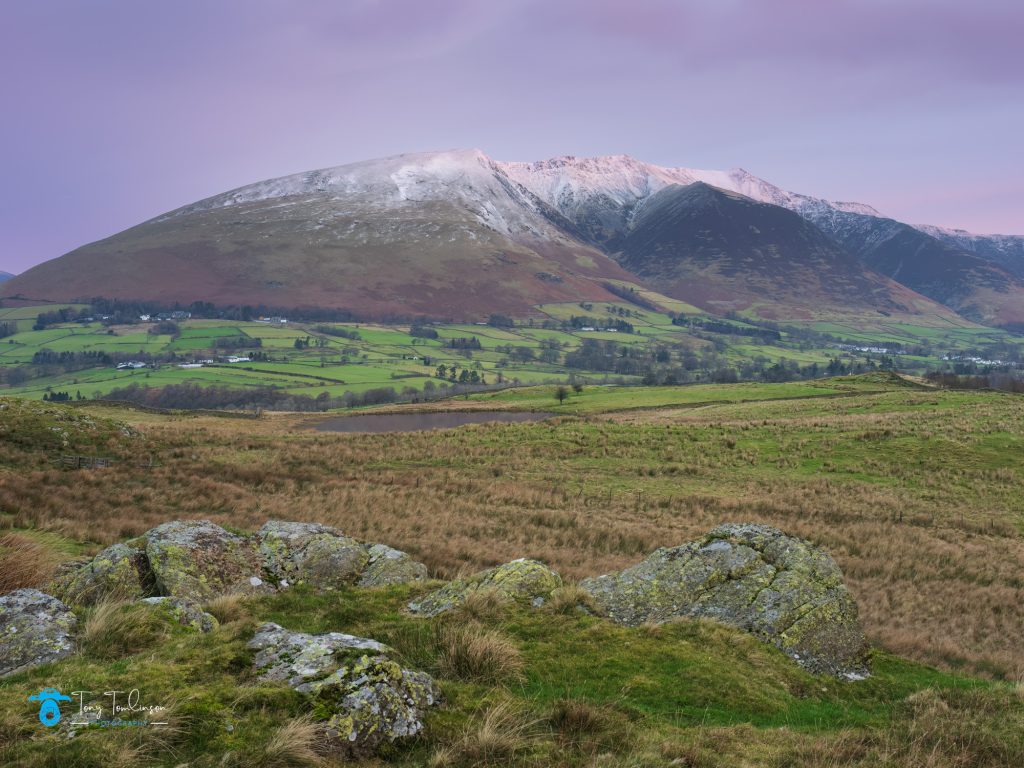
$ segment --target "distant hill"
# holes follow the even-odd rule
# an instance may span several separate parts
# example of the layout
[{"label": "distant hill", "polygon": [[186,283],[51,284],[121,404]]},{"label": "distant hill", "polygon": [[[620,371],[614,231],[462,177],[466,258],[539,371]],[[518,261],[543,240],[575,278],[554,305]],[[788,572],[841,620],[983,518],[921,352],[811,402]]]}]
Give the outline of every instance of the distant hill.
[{"label": "distant hill", "polygon": [[0,271],[0,283],[3,283],[15,277],[15,275],[11,273],[3,271]]},{"label": "distant hill", "polygon": [[883,217],[866,205],[826,201],[786,192],[739,169],[723,172],[653,166],[625,156],[586,159],[566,157],[535,163],[502,163],[475,149],[399,156],[268,180],[199,201],[30,269],[7,283],[2,294],[65,301],[96,296],[177,302],[342,308],[367,316],[425,316],[473,320],[497,311],[523,317],[539,303],[612,300],[606,281],[629,281],[714,312],[745,311],[776,319],[889,314],[951,315],[950,308],[987,323],[1024,320],[1024,280],[989,259]]}]

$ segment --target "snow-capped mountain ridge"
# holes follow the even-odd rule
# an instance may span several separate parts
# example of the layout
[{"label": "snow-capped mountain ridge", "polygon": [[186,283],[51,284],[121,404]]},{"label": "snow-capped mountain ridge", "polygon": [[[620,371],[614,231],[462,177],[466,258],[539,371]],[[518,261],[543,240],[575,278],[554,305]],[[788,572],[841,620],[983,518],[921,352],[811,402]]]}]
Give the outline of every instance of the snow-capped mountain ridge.
[{"label": "snow-capped mountain ridge", "polygon": [[867,312],[946,313],[948,308],[987,323],[1024,323],[1024,277],[993,257],[951,245],[860,204],[829,201],[783,189],[741,168],[714,170],[657,166],[626,155],[585,158],[565,156],[534,162],[501,162],[472,149],[400,155],[269,179],[200,200],[48,262],[10,281],[11,292],[66,301],[85,296],[296,307],[339,307],[373,316],[473,316],[494,311],[523,316],[544,303],[610,300],[609,284],[635,283],[711,311],[741,311],[755,305],[765,318],[807,318],[824,307],[837,316]]},{"label": "snow-capped mountain ridge", "polygon": [[[652,165],[625,154],[584,158],[567,155],[535,162],[495,161],[478,149],[406,154],[295,174],[250,184],[194,203],[158,217],[158,221],[202,211],[282,198],[316,196],[330,199],[337,206],[344,209],[347,198],[374,199],[383,207],[428,199],[457,199],[477,211],[481,221],[507,234],[536,229],[508,211],[492,210],[494,198],[509,198],[517,205],[536,211],[533,196],[567,216],[579,211],[580,207],[596,200],[628,208],[672,184],[687,185],[699,182],[799,212],[834,211],[881,216],[873,207],[858,203],[837,202],[786,191],[738,167],[726,171]],[[495,176],[503,176],[531,194],[518,194]]]}]

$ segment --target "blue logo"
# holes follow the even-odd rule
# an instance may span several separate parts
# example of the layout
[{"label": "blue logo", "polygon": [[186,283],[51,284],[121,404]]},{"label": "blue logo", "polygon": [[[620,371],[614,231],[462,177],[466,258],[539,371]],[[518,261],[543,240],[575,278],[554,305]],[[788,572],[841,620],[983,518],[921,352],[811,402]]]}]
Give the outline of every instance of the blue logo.
[{"label": "blue logo", "polygon": [[57,690],[53,688],[44,688],[39,693],[29,696],[27,700],[41,702],[38,718],[44,726],[51,727],[57,724],[61,718],[61,713],[57,701],[71,701],[70,697],[62,694]]}]

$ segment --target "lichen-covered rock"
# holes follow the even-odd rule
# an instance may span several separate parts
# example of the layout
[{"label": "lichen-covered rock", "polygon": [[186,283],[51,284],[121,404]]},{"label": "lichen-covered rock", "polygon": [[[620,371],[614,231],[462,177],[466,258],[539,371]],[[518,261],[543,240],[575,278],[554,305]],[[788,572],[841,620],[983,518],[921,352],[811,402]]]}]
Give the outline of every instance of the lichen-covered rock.
[{"label": "lichen-covered rock", "polygon": [[647,621],[662,622],[679,617],[705,617],[738,627],[776,645],[812,672],[854,677],[866,674],[866,645],[855,602],[843,583],[842,574],[830,555],[808,543],[765,525],[729,524],[717,527],[701,539],[678,547],[659,549],[639,564],[617,573],[584,580],[579,586],[591,595],[599,613],[621,624],[634,626]]},{"label": "lichen-covered rock", "polygon": [[77,625],[77,619],[68,606],[56,598],[35,589],[20,589],[0,597],[0,677],[66,657],[75,651],[74,635]]},{"label": "lichen-covered rock", "polygon": [[261,679],[281,681],[311,698],[315,715],[325,722],[325,728],[338,752],[351,757],[366,756],[383,743],[418,734],[423,728],[423,709],[440,701],[434,681],[424,673],[404,669],[389,657],[390,648],[374,640],[338,633],[314,635],[289,631],[274,623],[259,626],[248,647],[258,650],[254,663]]},{"label": "lichen-covered rock", "polygon": [[416,561],[406,553],[381,544],[373,544],[368,547],[369,560],[357,584],[362,587],[371,587],[420,582],[427,578],[427,569],[425,565]]},{"label": "lichen-covered rock", "polygon": [[501,597],[536,606],[543,604],[550,596],[551,592],[562,585],[561,577],[546,565],[535,560],[519,559],[451,582],[419,599],[408,604],[410,612],[429,617],[434,616],[461,605],[472,592],[480,590],[492,590]]},{"label": "lichen-covered rock", "polygon": [[165,612],[168,618],[182,625],[203,633],[211,632],[219,626],[217,619],[212,615],[204,611],[198,602],[184,598],[161,596],[157,597],[144,598],[141,602],[152,605]]},{"label": "lichen-covered rock", "polygon": [[132,542],[114,544],[98,554],[87,564],[57,579],[54,585],[54,593],[70,604],[89,605],[103,600],[136,599],[152,593],[155,585],[142,540]]},{"label": "lichen-covered rock", "polygon": [[258,556],[250,540],[233,534],[208,521],[174,521],[158,526],[145,534],[146,554],[155,580],[156,590],[160,595],[180,597],[203,601],[222,594],[240,591],[252,591],[263,584],[259,577],[262,571]]},{"label": "lichen-covered rock", "polygon": [[319,589],[337,588],[355,582],[371,558],[365,546],[334,528],[315,523],[268,521],[257,534],[259,552],[266,570],[274,580],[292,583],[304,583]]}]

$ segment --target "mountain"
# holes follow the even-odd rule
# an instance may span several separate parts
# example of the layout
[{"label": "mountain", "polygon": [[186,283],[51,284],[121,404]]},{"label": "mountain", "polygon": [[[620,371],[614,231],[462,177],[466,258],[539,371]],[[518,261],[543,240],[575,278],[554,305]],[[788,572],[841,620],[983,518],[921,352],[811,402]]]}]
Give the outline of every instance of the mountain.
[{"label": "mountain", "polygon": [[31,269],[6,287],[5,293],[62,300],[91,296],[297,307],[346,308],[368,316],[423,315],[437,317],[474,318],[493,312],[527,313],[536,303],[613,299],[600,283],[608,279],[632,279],[612,259],[560,229],[559,216],[497,171],[494,162],[476,150],[400,156],[285,177],[247,186],[186,206]]},{"label": "mountain", "polygon": [[0,271],[0,283],[3,283],[16,276],[14,274],[3,271]]},{"label": "mountain", "polygon": [[998,265],[1018,278],[1024,279],[1024,236],[1004,235],[980,235],[957,229],[951,229],[919,224],[918,229],[940,241],[977,255],[988,261]]},{"label": "mountain", "polygon": [[1024,255],[1017,261],[1024,239],[1006,236],[996,239],[972,235],[971,245],[933,236],[926,228],[917,228],[888,218],[870,206],[859,203],[831,201],[786,191],[739,168],[723,171],[655,167],[624,155],[590,159],[567,157],[535,163],[507,163],[510,175],[544,200],[578,222],[595,244],[605,245],[615,229],[624,227],[640,203],[668,185],[702,182],[757,201],[793,211],[823,231],[870,270],[883,275],[978,322],[1009,325],[1024,322]]},{"label": "mountain", "polygon": [[[973,310],[980,319],[998,319],[1010,296],[1024,296],[1014,275],[958,247],[944,245],[924,232],[892,222],[969,261],[972,270],[940,274],[937,286],[927,279],[927,263],[908,269],[916,244],[891,237],[862,237],[861,229],[882,231],[890,222],[866,205],[828,201],[786,192],[740,169],[717,171],[659,167],[624,156],[593,158],[562,157],[535,163],[497,162],[475,149],[396,156],[267,180],[195,202],[33,268],[5,284],[4,295],[64,301],[95,296],[180,302],[338,308],[373,317],[413,316],[474,319],[496,311],[523,316],[539,303],[611,300],[606,281],[633,282],[713,311],[752,310],[765,317],[798,319],[819,315],[950,314],[935,301]],[[994,311],[977,297],[988,289]],[[892,263],[892,248],[903,261]],[[947,283],[969,283],[965,290]]]}]

